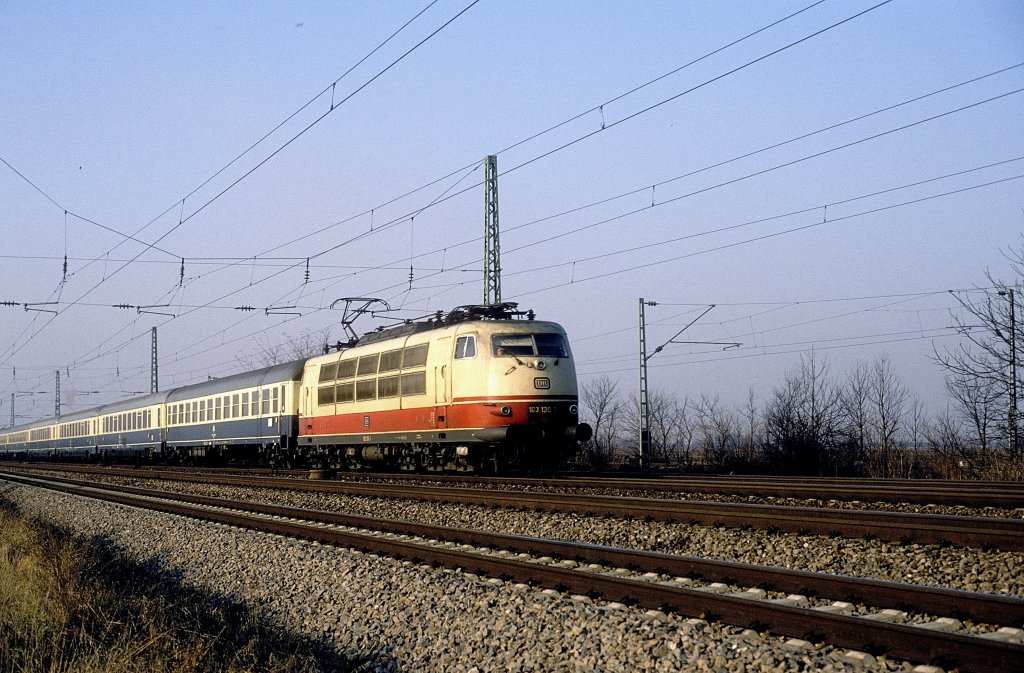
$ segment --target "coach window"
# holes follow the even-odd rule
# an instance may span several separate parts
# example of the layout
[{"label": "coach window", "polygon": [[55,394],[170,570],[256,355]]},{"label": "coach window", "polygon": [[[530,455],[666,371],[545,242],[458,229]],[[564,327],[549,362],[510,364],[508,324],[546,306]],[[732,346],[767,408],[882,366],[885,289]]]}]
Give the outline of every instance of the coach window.
[{"label": "coach window", "polygon": [[190,415],[192,423],[198,422],[198,401],[191,401],[191,410]]},{"label": "coach window", "polygon": [[240,415],[240,398],[239,394],[233,394],[232,399],[232,417],[237,419]]},{"label": "coach window", "polygon": [[403,369],[425,366],[427,358],[428,348],[428,344],[422,344],[405,348],[403,352]]},{"label": "coach window", "polygon": [[242,392],[241,395],[241,417],[249,417],[249,392]]},{"label": "coach window", "polygon": [[395,397],[399,395],[399,376],[388,376],[386,377],[380,377],[378,385],[378,394],[380,398]]},{"label": "coach window", "polygon": [[259,390],[252,390],[251,415],[254,416],[259,416]]},{"label": "coach window", "polygon": [[336,378],[337,368],[338,366],[336,362],[330,362],[322,365],[319,373],[319,377],[318,381],[321,382],[331,381]]},{"label": "coach window", "polygon": [[345,379],[355,377],[356,359],[350,359],[341,361],[338,365],[337,378],[340,379]]},{"label": "coach window", "polygon": [[321,386],[318,390],[318,405],[321,406],[331,405],[335,403],[335,385],[328,385],[326,386]]},{"label": "coach window", "polygon": [[376,395],[376,379],[371,378],[357,381],[356,384],[356,397],[358,401],[375,399]]},{"label": "coach window", "polygon": [[339,403],[353,402],[354,398],[355,386],[353,382],[338,383],[336,387],[336,401]]},{"label": "coach window", "polygon": [[455,352],[455,359],[463,359],[474,358],[476,355],[476,341],[475,336],[471,335],[461,336],[457,338]]},{"label": "coach window", "polygon": [[404,396],[425,394],[425,372],[420,372],[402,375],[401,388],[401,394]]},{"label": "coach window", "polygon": [[214,418],[211,420],[221,420],[222,410],[222,401],[220,397],[217,397],[214,402],[213,413]]},{"label": "coach window", "polygon": [[279,414],[279,391],[276,386],[272,391],[272,414]]},{"label": "coach window", "polygon": [[394,350],[382,353],[380,357],[379,372],[386,372],[398,370],[401,367],[402,353],[401,349]]},{"label": "coach window", "polygon": [[371,375],[377,372],[379,358],[379,354],[374,354],[360,357],[358,361],[357,374],[361,376],[364,375]]},{"label": "coach window", "polygon": [[261,415],[270,415],[270,392],[267,388],[262,391]]}]

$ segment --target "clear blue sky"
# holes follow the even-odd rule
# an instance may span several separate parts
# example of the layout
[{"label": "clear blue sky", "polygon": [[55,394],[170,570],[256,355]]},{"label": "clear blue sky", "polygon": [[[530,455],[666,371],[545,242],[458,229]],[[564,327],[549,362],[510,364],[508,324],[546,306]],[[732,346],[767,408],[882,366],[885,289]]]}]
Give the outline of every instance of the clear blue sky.
[{"label": "clear blue sky", "polygon": [[[1024,93],[1023,66],[819,133],[814,132],[1024,62],[1024,3],[894,1],[777,53],[770,53],[874,6],[875,2],[828,0],[625,97],[616,97],[813,4],[808,2],[480,2],[364,88],[350,95],[470,3],[440,0],[330,90],[331,84],[429,3],[425,2],[178,3],[0,2],[0,253],[0,300],[19,304],[0,308],[0,425],[9,422],[11,392],[20,416],[43,416],[53,412],[53,371],[61,369],[66,411],[148,390],[149,329],[159,326],[162,388],[239,371],[239,355],[322,328],[343,339],[331,301],[343,296],[380,296],[407,318],[481,301],[482,170],[475,164],[499,152],[504,298],[565,325],[572,337],[582,382],[607,374],[635,395],[638,297],[657,300],[648,313],[651,346],[664,342],[711,303],[717,306],[685,333],[692,341],[741,342],[741,348],[673,344],[651,361],[651,388],[738,404],[752,388],[761,400],[813,347],[839,378],[853,363],[885,356],[933,413],[945,405],[932,350],[954,345],[949,290],[984,285],[984,271],[1009,279],[1005,249],[1023,244],[1024,180],[982,185],[1024,174]],[[230,162],[325,89],[323,94],[234,164]],[[721,163],[810,133],[805,138],[728,163]],[[366,317],[356,328],[369,331],[379,323]]]}]

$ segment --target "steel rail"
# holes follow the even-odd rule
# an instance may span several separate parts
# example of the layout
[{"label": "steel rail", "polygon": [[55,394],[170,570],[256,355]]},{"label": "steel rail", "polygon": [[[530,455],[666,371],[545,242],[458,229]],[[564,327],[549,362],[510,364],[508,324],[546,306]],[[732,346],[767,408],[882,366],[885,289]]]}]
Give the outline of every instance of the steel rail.
[{"label": "steel rail", "polygon": [[732,527],[748,527],[798,533],[875,538],[893,541],[991,548],[1024,552],[1024,519],[1017,519],[779,505],[677,500],[661,498],[647,498],[414,485],[374,484],[345,481],[326,481],[153,470],[130,475],[139,478],[176,480],[186,482],[252,487],[260,487],[376,497],[388,497],[440,502],[634,518],[646,520],[685,522]]},{"label": "steel rail", "polygon": [[1024,658],[1024,645],[954,633],[950,633],[791,606],[618,577],[589,573],[536,563],[402,541],[279,519],[270,519],[234,511],[214,510],[182,502],[159,501],[139,496],[65,484],[48,484],[44,487],[114,502],[262,531],[383,554],[422,563],[439,564],[510,581],[521,582],[657,610],[663,610],[802,639],[853,648],[877,654],[979,673],[995,673],[1016,669]]},{"label": "steel rail", "polygon": [[[1024,508],[1024,482],[982,482],[945,480],[869,479],[855,478],[720,476],[593,476],[580,474],[557,477],[493,477],[440,474],[371,473],[343,473],[347,481],[385,480],[414,482],[421,481],[488,486],[566,489],[613,489],[653,492],[686,493],[804,499],[895,503],[1012,509]],[[129,472],[138,473],[138,469],[121,468],[112,470],[71,465],[49,466],[50,468],[96,474]],[[264,468],[211,468],[212,472],[243,471],[253,475],[267,475],[271,470]],[[281,474],[304,476],[308,472],[300,470],[280,470]],[[185,468],[160,467],[163,472],[184,472]],[[47,468],[20,462],[19,467]]]},{"label": "steel rail", "polygon": [[736,503],[725,503],[580,494],[545,493],[431,486],[402,486],[331,481],[307,481],[266,477],[234,477],[226,475],[180,474],[155,471],[151,478],[252,487],[266,487],[341,494],[412,499],[426,501],[531,509],[552,512],[562,512],[735,527],[750,527],[800,533],[810,533],[848,537],[871,537],[894,541],[994,548],[1015,551],[1024,551],[1024,519],[1011,519],[879,511]]}]

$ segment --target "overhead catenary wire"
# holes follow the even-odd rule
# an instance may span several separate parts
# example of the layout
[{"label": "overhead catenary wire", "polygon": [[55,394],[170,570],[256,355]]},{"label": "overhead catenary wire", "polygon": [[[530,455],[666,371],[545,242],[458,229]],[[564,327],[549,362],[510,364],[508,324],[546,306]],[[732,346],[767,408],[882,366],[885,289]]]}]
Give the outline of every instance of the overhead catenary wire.
[{"label": "overhead catenary wire", "polygon": [[[332,103],[332,107],[322,114],[249,170],[201,205],[190,214],[151,243],[128,262],[124,264],[79,296],[79,301],[90,294],[104,282],[115,275],[137,259],[143,254],[208,207],[311,129],[335,110],[347,102],[443,30],[477,4],[481,0],[472,0],[469,4],[443,24],[391,62],[337,103]],[[24,344],[15,348],[9,348],[0,358],[0,365],[7,362],[26,345]],[[44,324],[36,334],[50,324],[61,314],[58,313]]]},{"label": "overhead catenary wire", "polygon": [[[859,217],[874,213],[915,204],[947,196],[1006,182],[1012,180],[1024,178],[1024,174],[1015,177],[985,183],[916,199],[906,201],[831,220],[824,222],[819,221],[806,226],[744,240],[716,248],[689,253],[672,259],[638,265],[627,269],[621,269],[607,273],[600,276],[614,275],[641,268],[645,268],[677,259],[700,255],[735,246],[753,242],[811,227],[821,226]],[[271,325],[255,332],[250,332],[236,338],[230,339],[223,342],[229,344],[252,338],[256,334],[275,329],[279,326]],[[211,351],[216,347],[184,356],[178,353],[178,359],[196,357]],[[113,347],[111,352],[123,347],[129,342]],[[820,209],[820,205],[814,208],[805,209],[798,212],[803,212]],[[577,279],[576,283],[585,280],[593,280],[595,277],[584,279]],[[567,285],[569,283],[563,283],[546,289]],[[375,292],[387,290],[388,288],[378,288]],[[774,219],[781,216],[774,216],[766,219]],[[530,294],[543,290],[537,290],[526,294]],[[389,288],[394,289],[398,285]],[[525,295],[522,293],[516,297]],[[107,354],[101,354],[97,357]]]},{"label": "overhead catenary wire", "polygon": [[[886,0],[869,8],[837,22],[722,74],[670,97],[608,125],[608,128],[630,120],[699,89],[708,84],[728,76],[835,28],[889,3],[892,0]],[[408,220],[430,207],[446,201],[478,187],[481,183],[476,183],[446,197],[437,199],[426,207],[403,214],[371,230],[379,233]],[[704,56],[674,70],[668,74],[673,74],[711,55],[741,42],[765,30],[791,18],[820,3],[815,3],[803,9],[787,16],[709,53]],[[504,172],[509,173],[569,147],[593,135],[588,133],[555,149],[546,152]],[[374,208],[314,232],[320,233],[334,227],[374,212]],[[320,252],[317,256],[328,253],[363,237],[360,235]],[[615,100],[641,89],[650,84],[669,75],[663,75],[635,88],[626,94],[619,95]],[[272,248],[268,252],[304,239],[303,237]],[[449,177],[465,169],[464,167],[447,175]],[[436,180],[428,184],[435,184],[440,180]],[[475,167],[475,163],[466,168]]]},{"label": "overhead catenary wire", "polygon": [[[776,143],[666,179],[613,196],[604,198],[551,215],[535,219],[531,221],[505,228],[506,232],[512,232],[547,222],[553,219],[581,211],[640,193],[657,186],[662,186],[719,167],[855,122],[977,81],[1024,66],[1024,62],[1003,68],[894,104],[882,108],[781,142]],[[650,203],[645,207],[636,209],[615,217],[600,221],[595,226],[608,223],[643,211],[654,207],[667,205],[681,199],[718,188],[734,182],[752,177],[839,150],[889,134],[941,118],[943,116],[963,111],[975,105],[982,105],[993,101],[993,99],[978,102],[970,106],[954,110],[895,129],[880,134],[876,134],[842,146],[829,149],[822,153],[814,154],[742,177],[734,181],[718,183],[704,190],[656,203]],[[444,251],[476,243],[480,237],[476,236],[457,242],[447,242]],[[403,259],[397,258],[368,270],[376,270],[400,263]],[[440,248],[420,253],[420,257],[436,254],[443,249]],[[476,265],[481,260],[473,260],[460,266]],[[344,241],[344,246],[359,239],[358,237]],[[384,226],[388,226],[404,220],[397,218]],[[522,248],[508,249],[508,255]],[[585,229],[579,228],[568,233],[577,233]],[[334,246],[329,252],[342,246]],[[1011,92],[1004,95],[1011,95],[1017,92]],[[458,269],[460,265],[450,267]],[[342,278],[352,277],[347,275]]]}]

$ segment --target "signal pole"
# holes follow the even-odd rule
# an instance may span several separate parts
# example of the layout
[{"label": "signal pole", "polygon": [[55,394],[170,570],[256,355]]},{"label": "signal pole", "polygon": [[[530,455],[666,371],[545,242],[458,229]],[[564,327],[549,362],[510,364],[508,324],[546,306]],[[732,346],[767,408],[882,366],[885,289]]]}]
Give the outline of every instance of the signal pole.
[{"label": "signal pole", "polygon": [[11,418],[10,427],[14,427],[15,423],[15,393],[11,392]]},{"label": "signal pole", "polygon": [[485,210],[484,233],[484,305],[501,304],[501,276],[499,232],[497,176],[497,157],[493,155],[488,155],[485,161]]}]

